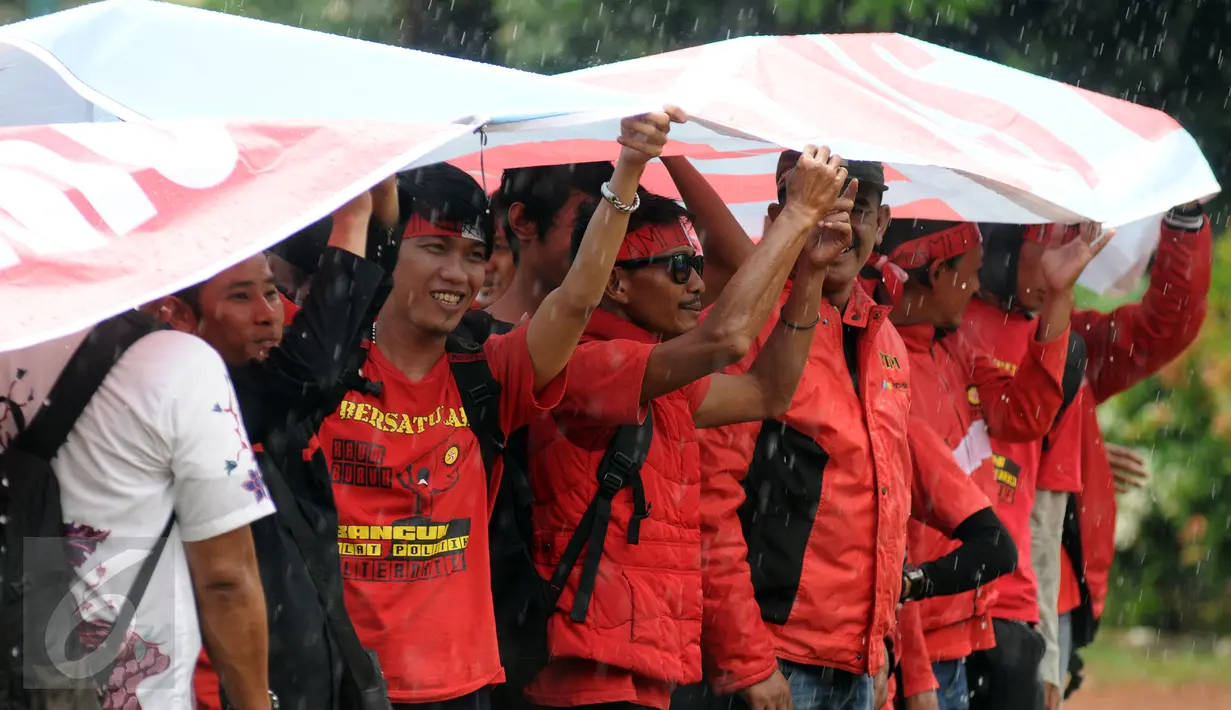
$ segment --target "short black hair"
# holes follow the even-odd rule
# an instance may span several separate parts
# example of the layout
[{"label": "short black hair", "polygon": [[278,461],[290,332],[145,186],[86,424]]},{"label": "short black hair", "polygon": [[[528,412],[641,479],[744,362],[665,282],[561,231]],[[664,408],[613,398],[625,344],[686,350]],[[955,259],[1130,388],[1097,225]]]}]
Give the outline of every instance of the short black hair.
[{"label": "short black hair", "polygon": [[502,229],[508,246],[512,254],[514,266],[518,266],[520,257],[519,251],[520,247],[518,240],[510,233],[507,221],[507,216],[504,211],[500,198],[499,190],[489,196],[489,201],[491,212],[500,222],[496,223],[496,232]]},{"label": "short black hair", "polygon": [[600,197],[602,184],[610,180],[614,171],[613,165],[609,162],[594,162],[506,169],[503,174],[501,184],[493,199],[499,206],[499,217],[511,244],[517,239],[508,220],[508,209],[515,203],[523,203],[526,217],[536,225],[539,239],[543,240],[551,227],[556,215],[569,199],[573,189],[595,198]]},{"label": "short black hair", "polygon": [[433,224],[448,222],[476,228],[483,235],[486,255],[490,258],[494,240],[493,222],[488,198],[481,186],[469,173],[448,163],[438,163],[397,173],[397,190],[399,206],[399,222],[395,231],[395,238],[400,238],[412,216],[416,214]]},{"label": "short black hair", "polygon": [[[675,200],[649,192],[640,187],[637,193],[641,201],[637,210],[630,214],[626,235],[648,225],[670,225],[682,222],[690,226],[693,221],[693,214]],[[570,255],[575,259],[589,224],[599,203],[598,199],[581,203],[578,208],[578,213],[572,236]]]}]

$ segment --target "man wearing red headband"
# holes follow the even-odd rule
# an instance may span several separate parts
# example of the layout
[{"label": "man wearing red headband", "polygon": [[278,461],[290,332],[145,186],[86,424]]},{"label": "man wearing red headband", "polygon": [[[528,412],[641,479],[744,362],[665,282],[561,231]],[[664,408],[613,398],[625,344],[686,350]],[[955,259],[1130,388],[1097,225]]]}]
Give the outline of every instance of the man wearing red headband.
[{"label": "man wearing red headband", "polygon": [[[673,201],[643,192],[632,205],[615,203],[633,214],[601,304],[570,364],[571,376],[562,402],[547,420],[532,421],[529,435],[534,493],[535,558],[543,578],[552,577],[579,529],[586,531],[601,483],[596,477],[616,426],[650,422],[651,443],[631,488],[614,491],[601,515],[601,538],[586,532],[598,573],[586,574],[581,564],[568,576],[548,626],[550,663],[527,689],[527,696],[543,707],[668,708],[674,686],[701,680],[702,534],[698,505],[702,475],[696,429],[774,416],[788,407],[820,318],[816,312],[826,272],[849,242],[850,196],[836,202],[847,174],[837,156],[809,147],[789,183],[793,203],[731,279],[701,324],[702,260],[688,228],[689,215]],[[772,311],[778,315],[768,342],[745,375],[711,374],[744,356]],[[783,303],[777,297],[793,265],[796,270],[795,294]],[[582,212],[577,229],[603,218]]]},{"label": "man wearing red headband", "polygon": [[[1080,467],[1049,456],[1059,431],[1076,415],[1070,406],[1077,394],[1085,364],[1084,345],[1079,334],[1073,331],[1062,381],[1063,401],[1051,431],[1044,438],[1030,441],[1008,441],[992,436],[991,441],[996,473],[996,506],[1023,551],[1021,562],[1011,576],[997,583],[991,616],[1039,629],[1046,643],[1048,627],[1040,617],[1040,596],[1048,588],[1054,601],[1059,571],[1059,536],[1068,493],[1080,491]],[[1084,227],[997,225],[980,225],[988,239],[980,275],[980,296],[972,301],[965,314],[964,332],[972,344],[989,355],[1006,376],[1013,376],[1023,362],[1035,332],[1035,314],[1043,308],[1048,290],[1043,258],[1048,248],[1061,247],[1080,237]],[[1038,701],[1038,682],[1029,662],[1008,657],[1014,650],[1007,645],[979,653],[971,662],[971,673],[978,671],[995,698],[1008,693]],[[1054,694],[1054,679],[1044,676],[1044,699]],[[1055,555],[1039,555],[1041,549],[1050,547],[1048,540],[1055,540]],[[986,706],[991,698],[981,695],[977,704]]]},{"label": "man wearing red headband", "polygon": [[[1106,314],[1083,310],[1073,313],[1074,332],[1081,335],[1088,358],[1081,369],[1065,377],[1073,380],[1076,396],[1043,442],[1031,527],[1034,569],[1038,588],[1024,585],[1018,605],[1037,617],[1047,645],[1040,672],[1044,684],[1048,710],[1059,709],[1076,617],[1079,646],[1092,642],[1114,552],[1115,487],[1096,415],[1096,404],[1136,384],[1182,353],[1197,336],[1205,313],[1205,299],[1210,281],[1210,229],[1198,202],[1172,209],[1163,219],[1159,250],[1151,272],[1150,286],[1141,302]],[[1023,329],[1040,307],[1045,285],[1039,280],[1039,265],[1048,243],[1057,246],[1074,238],[1077,229],[1012,225],[986,225],[997,237],[981,274],[981,297],[967,310],[966,327],[986,343],[995,344],[1001,367],[1012,368],[1013,332]],[[1006,445],[1006,457],[1017,459],[1014,451]],[[1057,620],[1057,605],[1064,616]]]},{"label": "man wearing red headband", "polygon": [[491,336],[468,353],[446,353],[446,343],[482,287],[492,234],[486,196],[472,177],[445,164],[411,171],[401,179],[402,217],[407,219],[391,290],[374,323],[363,369],[364,387],[350,391],[319,431],[320,450],[332,475],[337,511],[337,538],[347,611],[365,648],[376,651],[395,709],[420,705],[453,710],[484,710],[490,705],[488,687],[503,680],[491,594],[487,521],[504,459],[494,461],[489,478],[482,447],[469,424],[483,415],[462,402],[485,402],[471,389],[461,394],[453,374],[456,364],[484,359],[499,390],[496,399],[501,430],[514,431],[559,403],[565,387],[565,370],[592,310],[598,305],[624,235],[628,214],[616,206],[633,202],[645,162],[661,153],[671,121],[686,120],[673,110],[624,120],[619,141],[623,148],[606,190],[614,199],[599,205],[567,275],[528,322],[506,334]]},{"label": "man wearing red headband", "polygon": [[[1035,440],[1050,428],[1062,400],[1061,378],[1066,357],[1073,288],[1082,269],[1106,241],[1096,242],[1097,232],[1049,255],[1042,268],[1049,291],[1024,362],[1013,378],[1002,373],[989,357],[971,345],[957,329],[970,299],[979,288],[978,271],[982,263],[982,237],[975,224],[925,221],[898,221],[889,229],[879,251],[905,280],[897,287],[893,319],[910,352],[914,398],[911,408],[912,427],[930,427],[944,439],[958,464],[994,497],[996,475],[989,434],[1007,440]],[[1032,630],[996,621],[994,630],[987,617],[989,594],[981,591],[919,603],[929,658],[933,660],[941,708],[964,708],[967,701],[966,673],[962,660],[973,651],[997,644],[1028,655],[1037,636]],[[956,544],[917,520],[911,520],[908,540],[911,562],[917,564],[952,552]],[[1004,698],[1009,708],[1023,699]],[[1021,663],[1036,668],[1038,657]]]}]

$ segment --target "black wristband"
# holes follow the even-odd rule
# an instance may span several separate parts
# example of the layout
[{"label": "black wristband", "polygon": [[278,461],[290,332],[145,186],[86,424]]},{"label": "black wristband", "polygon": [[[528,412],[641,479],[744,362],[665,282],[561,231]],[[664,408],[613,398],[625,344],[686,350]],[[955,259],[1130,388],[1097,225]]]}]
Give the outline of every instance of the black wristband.
[{"label": "black wristband", "polygon": [[801,331],[813,329],[817,326],[821,319],[819,312],[816,318],[812,323],[805,326],[803,325],[799,325],[787,320],[780,309],[780,322],[787,327],[796,331]]},{"label": "black wristband", "polygon": [[1173,208],[1164,215],[1164,223],[1173,229],[1192,232],[1200,230],[1204,224],[1205,215],[1203,207],[1199,202],[1193,207],[1184,210],[1178,206]]}]

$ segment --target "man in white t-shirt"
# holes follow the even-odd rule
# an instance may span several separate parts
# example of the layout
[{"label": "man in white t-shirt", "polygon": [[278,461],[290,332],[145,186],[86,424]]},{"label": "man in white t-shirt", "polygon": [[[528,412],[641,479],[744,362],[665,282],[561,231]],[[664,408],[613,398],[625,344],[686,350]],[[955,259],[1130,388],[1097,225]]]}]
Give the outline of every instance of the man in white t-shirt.
[{"label": "man in white t-shirt", "polygon": [[[193,710],[192,675],[200,650],[202,629],[230,696],[239,710],[265,710],[273,705],[268,691],[266,610],[248,523],[275,512],[249,444],[226,368],[217,353],[199,337],[171,331],[157,331],[137,341],[110,371],[52,462],[60,486],[64,521],[75,568],[84,584],[75,590],[86,633],[95,632],[97,643],[108,634],[117,612],[107,594],[125,594],[140,563],[122,564],[124,553],[150,551],[174,512],[175,522],[112,674],[105,708],[160,710]],[[19,406],[26,422],[32,421],[60,373],[88,331],[18,351],[0,353],[0,395]],[[17,434],[17,422],[7,407],[0,407],[0,452]]]}]

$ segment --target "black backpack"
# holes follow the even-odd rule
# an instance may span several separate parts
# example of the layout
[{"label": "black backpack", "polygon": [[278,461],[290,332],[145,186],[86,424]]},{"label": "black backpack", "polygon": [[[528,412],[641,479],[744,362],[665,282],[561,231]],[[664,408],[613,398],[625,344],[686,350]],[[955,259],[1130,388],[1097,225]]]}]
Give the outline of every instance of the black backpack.
[{"label": "black backpack", "polygon": [[[59,486],[50,463],[110,370],[133,343],[163,326],[143,314],[132,310],[98,324],[77,348],[47,396],[46,403],[27,426],[18,403],[3,399],[19,430],[0,458],[0,524],[4,528],[0,553],[0,659],[0,706],[8,710],[38,710],[49,706],[78,709],[102,707],[100,694],[107,686],[136,609],[149,582],[174,520],[174,515],[141,566],[110,633],[99,647],[86,655],[75,634],[82,621],[72,602],[71,589],[78,581],[65,541]],[[59,645],[54,651],[44,638]]]},{"label": "black backpack", "polygon": [[513,325],[496,320],[483,310],[470,310],[445,345],[450,367],[466,411],[470,428],[478,440],[489,484],[497,461],[503,458],[504,468],[489,529],[492,587],[501,660],[506,672],[506,683],[496,689],[492,707],[515,708],[523,703],[521,691],[548,662],[546,624],[577,562],[585,551],[580,583],[570,617],[577,624],[585,621],[611,517],[612,500],[623,488],[631,488],[635,513],[629,524],[627,540],[631,544],[638,544],[640,523],[649,513],[639,472],[652,443],[653,419],[648,413],[643,424],[618,427],[596,472],[600,487],[571,538],[550,580],[542,580],[533,564],[531,507],[533,502],[526,462],[525,429],[506,438],[499,421],[500,384],[496,381],[483,354],[483,345],[491,334],[512,331]]}]

